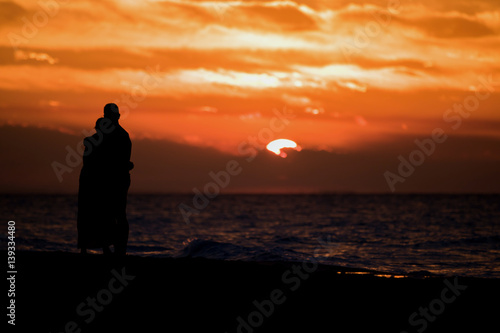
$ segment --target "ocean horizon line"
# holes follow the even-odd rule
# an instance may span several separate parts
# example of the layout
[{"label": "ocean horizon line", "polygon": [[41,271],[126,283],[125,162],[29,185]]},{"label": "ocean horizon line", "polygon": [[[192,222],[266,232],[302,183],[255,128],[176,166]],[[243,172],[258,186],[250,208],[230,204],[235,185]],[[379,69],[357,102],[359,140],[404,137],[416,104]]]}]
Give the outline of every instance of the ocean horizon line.
[{"label": "ocean horizon line", "polygon": [[[483,191],[473,192],[458,192],[436,191],[419,192],[415,191],[404,192],[404,191],[393,193],[389,191],[385,192],[372,191],[226,191],[218,194],[217,196],[234,195],[381,195],[392,196],[431,195],[461,196],[474,195],[500,195],[500,192],[487,192]],[[156,192],[142,191],[131,191],[128,195],[143,195],[147,196],[164,195],[177,195],[181,196],[188,195],[194,195],[194,191],[160,191]],[[49,192],[28,191],[24,192],[0,192],[1,196],[14,195],[78,195],[77,191],[73,192]]]}]

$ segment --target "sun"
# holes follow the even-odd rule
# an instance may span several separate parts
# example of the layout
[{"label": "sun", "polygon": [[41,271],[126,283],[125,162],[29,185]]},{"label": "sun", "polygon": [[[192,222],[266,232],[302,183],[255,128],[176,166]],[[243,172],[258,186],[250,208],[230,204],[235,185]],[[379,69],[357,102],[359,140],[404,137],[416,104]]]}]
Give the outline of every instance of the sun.
[{"label": "sun", "polygon": [[291,140],[287,139],[278,139],[269,143],[266,147],[268,150],[283,158],[287,158],[287,154],[282,150],[287,148],[296,150],[297,151],[301,151],[302,149],[297,143]]}]

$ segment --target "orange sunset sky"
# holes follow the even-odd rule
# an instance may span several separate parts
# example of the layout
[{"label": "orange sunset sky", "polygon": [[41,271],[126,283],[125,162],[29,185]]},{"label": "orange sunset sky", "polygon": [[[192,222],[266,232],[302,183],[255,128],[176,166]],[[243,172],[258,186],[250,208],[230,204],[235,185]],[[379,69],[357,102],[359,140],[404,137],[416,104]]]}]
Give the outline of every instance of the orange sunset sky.
[{"label": "orange sunset sky", "polygon": [[[498,192],[500,188],[500,96],[500,2],[496,0],[462,1],[453,0],[289,1],[148,1],[21,0],[0,2],[0,128],[1,134],[0,191],[9,192],[77,193],[80,165],[67,166],[68,147],[76,151],[84,136],[89,135],[106,102],[116,102],[123,113],[121,124],[130,133],[133,143],[132,160],[137,167],[132,171],[131,192],[189,192],[211,181],[209,173],[224,170],[228,161],[237,160],[243,171],[232,178],[226,192]],[[417,147],[414,140],[428,140],[437,127],[447,136],[405,180],[389,185],[386,171],[398,176],[399,156],[407,159]],[[262,149],[270,140],[281,138],[293,140],[303,148],[284,159]],[[54,161],[72,169],[58,177],[54,169]],[[277,114],[286,117],[278,123]]]}]

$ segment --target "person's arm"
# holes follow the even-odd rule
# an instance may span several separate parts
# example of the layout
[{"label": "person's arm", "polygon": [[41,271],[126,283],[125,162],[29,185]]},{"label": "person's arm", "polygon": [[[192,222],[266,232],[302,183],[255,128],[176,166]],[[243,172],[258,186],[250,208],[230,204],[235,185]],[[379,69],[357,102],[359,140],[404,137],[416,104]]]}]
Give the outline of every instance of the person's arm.
[{"label": "person's arm", "polygon": [[91,155],[90,157],[92,150],[92,144],[87,136],[83,141],[83,142],[85,149],[83,155],[83,165],[89,165],[91,161]]},{"label": "person's arm", "polygon": [[131,160],[130,162],[131,156],[131,152],[132,144],[130,139],[129,137],[128,143],[129,141],[128,148],[128,169],[129,171],[133,169],[134,168],[134,164]]},{"label": "person's arm", "polygon": [[120,168],[123,168],[129,171],[134,167],[133,163],[130,161],[131,157],[131,152],[132,144],[129,135],[124,129],[124,133],[121,141],[122,141],[120,152]]}]

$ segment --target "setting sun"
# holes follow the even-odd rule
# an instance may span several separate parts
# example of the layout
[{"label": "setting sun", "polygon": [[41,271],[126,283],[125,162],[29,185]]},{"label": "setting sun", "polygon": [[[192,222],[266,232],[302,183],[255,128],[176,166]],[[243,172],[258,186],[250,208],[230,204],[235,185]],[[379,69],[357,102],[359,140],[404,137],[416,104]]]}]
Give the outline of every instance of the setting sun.
[{"label": "setting sun", "polygon": [[294,149],[297,151],[301,151],[301,147],[297,145],[294,141],[286,139],[279,139],[271,142],[265,147],[270,151],[283,158],[287,158],[287,154],[282,150],[286,148]]}]

